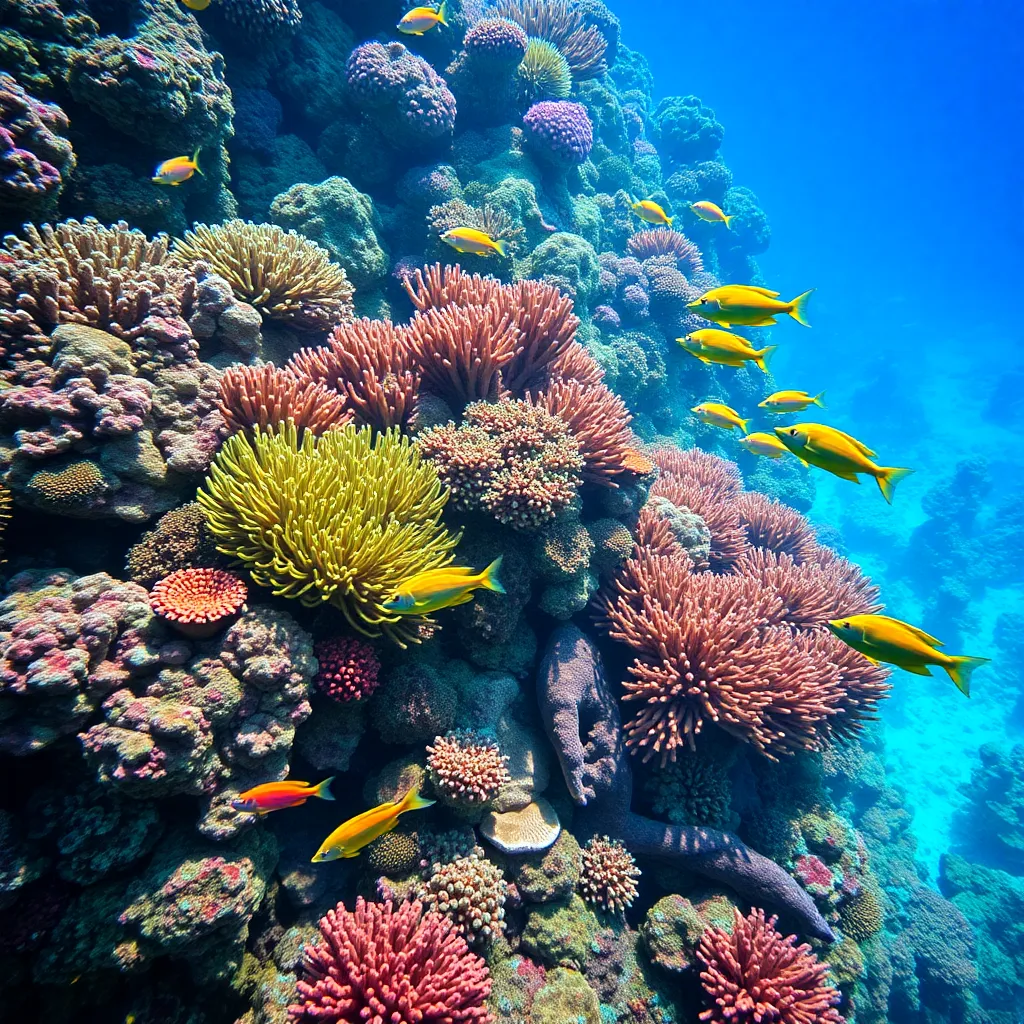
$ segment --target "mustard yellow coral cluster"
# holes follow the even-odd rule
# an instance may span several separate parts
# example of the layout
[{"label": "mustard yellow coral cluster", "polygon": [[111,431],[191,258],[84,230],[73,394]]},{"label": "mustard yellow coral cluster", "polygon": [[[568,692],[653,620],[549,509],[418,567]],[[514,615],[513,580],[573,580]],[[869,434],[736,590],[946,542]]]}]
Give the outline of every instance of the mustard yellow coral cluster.
[{"label": "mustard yellow coral cluster", "polygon": [[238,433],[223,446],[198,497],[219,550],[246,567],[256,583],[311,607],[328,602],[340,610],[353,628],[369,636],[386,635],[400,644],[416,640],[426,618],[394,614],[383,607],[402,582],[419,573],[449,564],[459,537],[448,532],[439,520],[448,498],[436,471],[396,429],[378,434],[350,425],[318,437],[306,430],[299,445],[295,425],[287,424],[276,431],[259,433],[251,440]]}]

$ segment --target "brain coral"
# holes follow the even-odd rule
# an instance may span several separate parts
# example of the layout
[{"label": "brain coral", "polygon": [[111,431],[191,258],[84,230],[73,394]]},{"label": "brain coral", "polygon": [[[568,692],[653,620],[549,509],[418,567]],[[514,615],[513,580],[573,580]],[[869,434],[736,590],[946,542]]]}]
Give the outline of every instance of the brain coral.
[{"label": "brain coral", "polygon": [[439,520],[447,498],[436,471],[397,430],[378,434],[349,425],[317,437],[307,430],[300,445],[294,425],[286,425],[277,433],[260,433],[251,442],[239,433],[230,439],[215,460],[206,487],[198,496],[220,550],[246,566],[256,583],[311,607],[328,602],[339,609],[353,628],[370,636],[385,634],[400,644],[417,639],[422,617],[398,615],[384,607],[400,584],[417,573],[447,565],[458,538],[448,533]]}]

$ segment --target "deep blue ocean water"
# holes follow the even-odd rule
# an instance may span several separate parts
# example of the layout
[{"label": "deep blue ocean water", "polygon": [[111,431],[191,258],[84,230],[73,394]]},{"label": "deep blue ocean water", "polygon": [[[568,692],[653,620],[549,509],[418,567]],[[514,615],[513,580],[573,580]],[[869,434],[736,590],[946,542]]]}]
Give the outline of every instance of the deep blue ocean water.
[{"label": "deep blue ocean water", "polygon": [[[1024,676],[995,650],[992,634],[999,613],[1024,613],[1023,573],[990,587],[966,545],[955,560],[972,581],[966,606],[951,617],[933,597],[951,574],[907,550],[914,529],[927,518],[921,502],[933,487],[949,484],[959,461],[983,457],[992,486],[977,510],[978,543],[985,547],[986,516],[1024,501],[1024,333],[1018,307],[1024,295],[1024,197],[1020,122],[1024,107],[1024,8],[1011,0],[873,0],[867,2],[720,0],[686,5],[650,0],[615,4],[626,42],[649,58],[659,95],[694,93],[714,109],[726,132],[722,152],[738,183],[755,191],[772,224],[772,245],[759,259],[765,279],[788,297],[814,286],[810,332],[788,322],[774,330],[780,347],[772,369],[781,386],[827,391],[827,419],[875,446],[886,463],[914,467],[918,473],[901,484],[893,508],[883,505],[876,490],[817,474],[813,519],[841,527],[852,556],[876,578],[891,614],[920,622],[970,653],[995,657],[994,667],[979,674],[969,703],[944,680],[896,674],[894,698],[884,708],[889,757],[915,808],[921,855],[932,868],[949,842],[949,825],[981,743],[1020,737],[1015,707]],[[1022,536],[1011,530],[999,542],[1020,556]]]}]

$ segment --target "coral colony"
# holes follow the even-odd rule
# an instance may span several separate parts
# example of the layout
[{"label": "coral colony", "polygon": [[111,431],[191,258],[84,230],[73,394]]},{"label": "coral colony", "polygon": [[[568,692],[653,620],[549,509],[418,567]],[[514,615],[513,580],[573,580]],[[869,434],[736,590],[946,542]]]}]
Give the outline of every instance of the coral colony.
[{"label": "coral colony", "polygon": [[[890,689],[889,673],[827,631],[828,620],[880,610],[880,591],[807,522],[814,480],[792,456],[760,460],[688,410],[709,399],[753,415],[772,383],[756,367],[701,364],[674,340],[710,324],[687,306],[722,283],[764,284],[756,260],[771,238],[766,215],[718,156],[724,128],[694,95],[652,101],[653,76],[602,0],[452,0],[395,28],[414,5],[343,0],[27,0],[4,7],[0,91],[0,526],[6,533],[0,621],[0,925],[0,995],[7,1019],[379,1024],[745,1021],[1005,1024],[1024,983],[978,975],[967,915],[993,950],[1007,941],[978,902],[997,897],[968,861],[950,862],[946,900],[920,875],[902,794],[886,776],[872,721]],[[1019,796],[999,780],[1011,771],[992,754],[977,784],[993,793],[982,828],[1020,858]],[[366,847],[327,863],[310,862],[326,835],[369,809],[388,825]],[[238,796],[284,779],[331,788],[270,811]],[[448,592],[436,581],[478,572],[502,556],[496,587]],[[429,613],[393,600],[410,580],[428,589]],[[656,204],[672,227],[638,220],[639,200]],[[732,224],[692,214],[695,203],[714,204]],[[1022,895],[998,896],[1010,929]],[[416,789],[410,813],[389,813]]]}]

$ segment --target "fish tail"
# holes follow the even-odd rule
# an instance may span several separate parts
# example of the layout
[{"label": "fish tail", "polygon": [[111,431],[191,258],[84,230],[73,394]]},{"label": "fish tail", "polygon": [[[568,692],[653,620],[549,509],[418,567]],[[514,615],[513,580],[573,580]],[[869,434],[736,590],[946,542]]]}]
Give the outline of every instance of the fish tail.
[{"label": "fish tail", "polygon": [[666,223],[669,228],[673,227],[673,223],[675,218],[673,215],[672,217],[666,217]]},{"label": "fish tail", "polygon": [[496,250],[503,258],[507,258],[509,254],[508,251],[508,244],[507,240],[501,239],[496,239],[493,243]]},{"label": "fish tail", "polygon": [[876,480],[883,497],[891,505],[896,485],[905,478],[913,473],[912,469],[889,467],[880,467]]},{"label": "fish tail", "polygon": [[501,567],[503,560],[503,556],[498,556],[491,564],[487,566],[481,575],[481,584],[487,589],[500,594],[505,594],[506,590],[498,577],[498,573]]},{"label": "fish tail", "polygon": [[437,12],[438,21],[439,23],[448,27],[448,22],[446,21],[447,9],[446,0],[442,0]]},{"label": "fish tail", "polygon": [[806,318],[806,308],[810,297],[815,289],[811,289],[796,297],[790,304],[792,308],[789,311],[789,315],[793,317],[797,322],[806,327],[811,327]]},{"label": "fish tail", "polygon": [[744,434],[745,435],[749,433],[749,420],[740,418],[738,421]]},{"label": "fish tail", "polygon": [[766,346],[759,354],[757,359],[755,360],[756,364],[764,373],[768,373],[768,366],[778,346]]},{"label": "fish tail", "polygon": [[398,816],[408,811],[426,808],[434,805],[435,801],[424,798],[420,795],[418,786],[415,786],[407,792],[398,805],[396,812]]},{"label": "fish tail", "polygon": [[725,224],[727,228],[731,229],[731,220],[737,215],[725,215],[723,211],[723,219]]},{"label": "fish tail", "polygon": [[204,176],[205,175],[198,163],[198,159],[201,148],[197,146],[192,157],[192,163],[196,172]]},{"label": "fish tail", "polygon": [[335,798],[331,792],[329,787],[337,777],[333,776],[324,780],[313,789],[313,795],[328,801],[335,801]]},{"label": "fish tail", "polygon": [[970,680],[974,670],[990,661],[990,659],[965,656],[952,656],[949,664],[943,666],[958,689],[966,696],[970,697]]},{"label": "fish tail", "polygon": [[826,393],[823,391],[816,395],[813,400],[813,404],[825,409],[824,397]]}]

